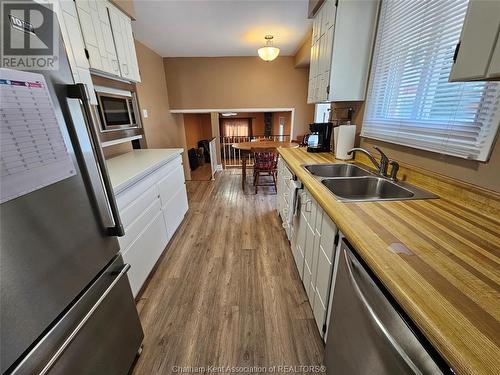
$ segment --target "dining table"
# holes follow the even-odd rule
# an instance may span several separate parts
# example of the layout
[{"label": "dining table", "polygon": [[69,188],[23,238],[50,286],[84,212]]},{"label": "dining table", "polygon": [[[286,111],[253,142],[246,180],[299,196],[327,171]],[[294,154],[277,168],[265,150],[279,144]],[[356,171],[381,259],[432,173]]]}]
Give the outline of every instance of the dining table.
[{"label": "dining table", "polygon": [[232,144],[232,147],[236,149],[241,151],[242,167],[242,189],[245,190],[246,176],[246,170],[249,157],[251,149],[260,149],[258,148],[266,149],[275,148],[273,149],[284,148],[298,148],[299,144],[294,142],[284,141],[262,140],[256,140],[256,141],[236,143]]}]

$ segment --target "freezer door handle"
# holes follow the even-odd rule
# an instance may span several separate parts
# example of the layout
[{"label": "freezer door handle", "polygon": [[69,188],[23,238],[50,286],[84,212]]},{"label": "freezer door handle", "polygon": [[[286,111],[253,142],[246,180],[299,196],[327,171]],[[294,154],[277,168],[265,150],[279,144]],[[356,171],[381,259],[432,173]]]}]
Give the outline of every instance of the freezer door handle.
[{"label": "freezer door handle", "polygon": [[[93,146],[93,150],[101,181],[101,185],[104,189],[108,206],[110,210],[113,221],[112,226],[106,227],[108,235],[113,236],[123,236],[125,233],[123,225],[121,221],[110,178],[107,169],[105,158],[102,150],[100,146],[100,141],[97,133],[96,120],[85,85],[81,83],[66,86],[68,98],[80,100],[84,115],[85,123],[87,132]],[[101,216],[110,215],[107,211],[104,215],[101,211]],[[99,210],[104,210],[99,205]]]},{"label": "freezer door handle", "polygon": [[43,375],[47,374],[67,348],[72,342],[91,317],[114,287],[127,272],[131,266],[125,263],[121,270],[112,273],[113,275],[117,275],[110,285],[106,289],[100,297],[92,307],[85,315],[75,328],[64,341],[47,363],[39,373],[39,375]]},{"label": "freezer door handle", "polygon": [[413,372],[415,374],[423,374],[420,370],[389,331],[384,325],[381,319],[377,315],[364,294],[356,280],[351,266],[357,266],[352,261],[347,251],[343,251],[343,253],[347,267],[348,275],[356,295],[368,313],[369,317],[375,324],[374,324],[387,340],[393,349]]}]

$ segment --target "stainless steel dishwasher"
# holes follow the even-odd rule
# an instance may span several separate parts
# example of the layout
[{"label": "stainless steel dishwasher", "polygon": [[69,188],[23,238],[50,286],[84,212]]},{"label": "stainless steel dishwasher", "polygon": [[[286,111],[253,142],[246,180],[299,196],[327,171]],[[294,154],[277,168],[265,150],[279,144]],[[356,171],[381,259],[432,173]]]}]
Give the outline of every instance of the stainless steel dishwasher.
[{"label": "stainless steel dishwasher", "polygon": [[333,295],[333,302],[325,352],[325,362],[328,374],[335,375],[347,374],[351,375],[364,374],[376,375],[399,374],[434,374],[453,373],[442,359],[413,325],[393,299],[349,247],[347,241],[343,239],[339,255],[338,270]]}]

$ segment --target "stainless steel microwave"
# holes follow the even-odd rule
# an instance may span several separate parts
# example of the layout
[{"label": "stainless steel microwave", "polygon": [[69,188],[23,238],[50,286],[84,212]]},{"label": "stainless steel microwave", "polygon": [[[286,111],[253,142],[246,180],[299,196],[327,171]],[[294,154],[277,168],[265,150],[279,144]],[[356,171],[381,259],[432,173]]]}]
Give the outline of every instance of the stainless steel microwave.
[{"label": "stainless steel microwave", "polygon": [[96,87],[96,94],[98,103],[97,108],[99,115],[102,128],[101,131],[111,131],[138,128],[140,127],[139,110],[135,92],[97,86]]}]

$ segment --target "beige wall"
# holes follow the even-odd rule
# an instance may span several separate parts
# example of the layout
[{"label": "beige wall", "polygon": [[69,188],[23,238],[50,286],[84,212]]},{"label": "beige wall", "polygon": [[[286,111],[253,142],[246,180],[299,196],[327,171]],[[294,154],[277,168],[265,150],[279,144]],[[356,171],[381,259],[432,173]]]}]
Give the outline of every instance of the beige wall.
[{"label": "beige wall", "polygon": [[[137,54],[139,67],[142,82],[137,84],[137,91],[139,102],[141,109],[141,116],[144,128],[146,141],[148,148],[169,148],[180,147],[186,149],[186,144],[184,131],[183,116],[180,114],[171,114],[168,102],[168,94],[163,65],[162,57],[141,43],[136,41],[135,45]],[[190,178],[186,151],[183,155],[186,178]],[[148,111],[148,118],[143,118],[142,113],[143,108]]]},{"label": "beige wall", "polygon": [[361,139],[361,146],[368,149],[378,146],[390,157],[402,162],[423,168],[447,176],[495,191],[500,192],[500,149],[499,142],[495,145],[489,163],[478,162],[421,150],[414,149],[407,147],[379,141],[367,139]]},{"label": "beige wall", "polygon": [[[389,157],[402,162],[428,170],[469,183],[488,189],[500,192],[500,142],[497,142],[493,149],[489,162],[485,163],[474,161],[464,159],[416,149],[408,147],[380,141],[357,137],[357,143],[368,150],[376,152],[372,147],[379,146]],[[358,127],[357,131],[360,132],[363,119],[364,106],[363,103],[351,103],[357,110],[353,118],[354,122]],[[334,103],[332,107],[339,106],[344,107],[346,103]]]},{"label": "beige wall", "polygon": [[281,56],[268,64],[257,57],[178,58],[165,58],[164,63],[168,89],[170,96],[170,107],[174,109],[219,109],[242,108],[295,108],[294,129],[294,134],[304,134],[307,130],[308,125],[313,119],[314,106],[307,104],[308,69],[295,69],[293,57]]},{"label": "beige wall", "polygon": [[103,152],[106,159],[108,159],[129,152],[133,150],[131,142],[127,142],[119,144],[118,144],[106,147],[103,148]]}]

